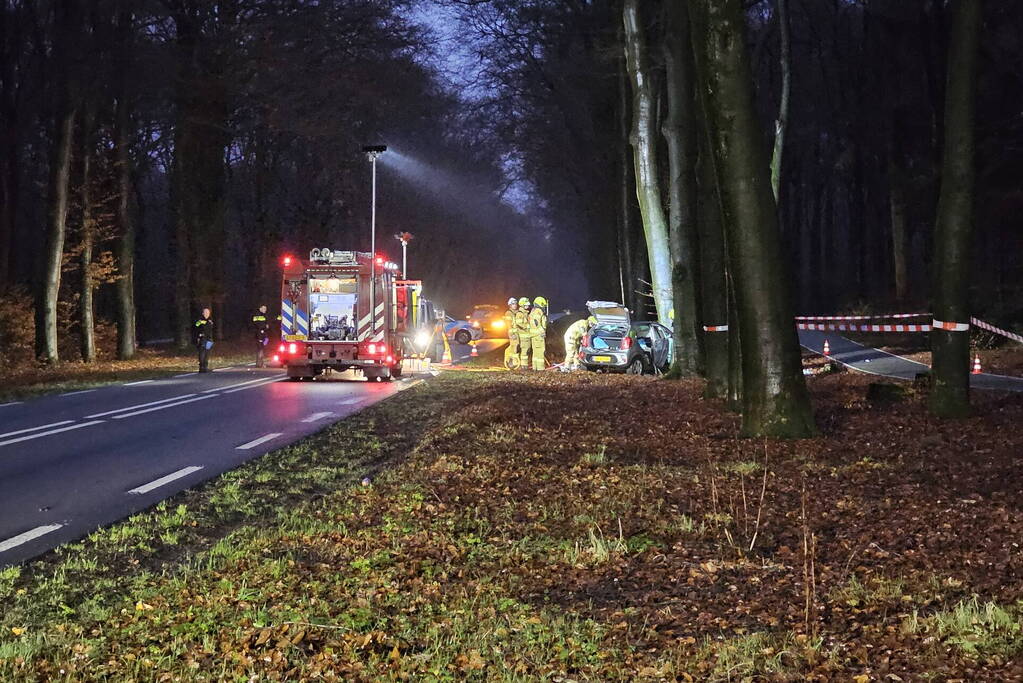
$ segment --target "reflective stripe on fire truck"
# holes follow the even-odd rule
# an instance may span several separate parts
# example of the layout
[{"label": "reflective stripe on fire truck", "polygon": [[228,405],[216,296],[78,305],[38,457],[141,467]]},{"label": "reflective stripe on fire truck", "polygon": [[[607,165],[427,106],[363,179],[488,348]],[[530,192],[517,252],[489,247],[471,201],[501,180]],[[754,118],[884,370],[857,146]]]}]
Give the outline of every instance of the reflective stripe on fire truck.
[{"label": "reflective stripe on fire truck", "polygon": [[304,312],[298,309],[296,312],[295,318],[297,330],[296,329],[297,334],[304,335],[308,335],[308,321]]},{"label": "reflective stripe on fire truck", "polygon": [[293,329],[293,309],[290,300],[282,300],[281,305],[282,335],[287,335],[291,334]]}]

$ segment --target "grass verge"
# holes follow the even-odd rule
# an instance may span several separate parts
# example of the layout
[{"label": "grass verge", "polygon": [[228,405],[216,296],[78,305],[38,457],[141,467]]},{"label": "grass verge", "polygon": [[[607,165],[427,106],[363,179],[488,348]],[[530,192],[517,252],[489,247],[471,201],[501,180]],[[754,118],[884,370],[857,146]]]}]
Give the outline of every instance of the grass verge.
[{"label": "grass verge", "polygon": [[[974,417],[947,427],[910,403],[876,411],[863,399],[866,383],[851,375],[824,376],[813,385],[823,437],[799,443],[736,440],[737,418],[699,398],[700,383],[585,374],[449,372],[288,447],[26,566],[0,572],[0,680],[759,680],[1011,680],[1019,670],[1019,550],[1013,544],[1023,528],[1012,477],[1023,401],[990,399]],[[992,432],[1003,434],[1000,449],[960,462],[970,443],[987,443]]]}]

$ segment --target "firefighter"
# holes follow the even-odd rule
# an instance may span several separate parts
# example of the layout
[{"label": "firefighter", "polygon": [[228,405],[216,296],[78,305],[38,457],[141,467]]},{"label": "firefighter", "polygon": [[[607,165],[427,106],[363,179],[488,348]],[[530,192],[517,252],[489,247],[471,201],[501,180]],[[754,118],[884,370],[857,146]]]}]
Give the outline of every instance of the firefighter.
[{"label": "firefighter", "polygon": [[208,360],[209,352],[213,345],[213,331],[214,323],[211,317],[211,310],[203,307],[201,317],[195,322],[193,331],[194,341],[198,351],[199,367],[199,373],[211,372],[208,366]]},{"label": "firefighter", "polygon": [[529,325],[531,338],[532,358],[532,364],[533,370],[541,371],[545,369],[545,348],[548,319],[546,308],[548,304],[547,300],[541,296],[534,298],[532,310],[529,315]]},{"label": "firefighter", "polygon": [[531,304],[527,297],[523,297],[518,300],[518,307],[514,317],[516,334],[518,338],[519,358],[519,369],[525,370],[529,370],[529,353],[531,346],[531,331],[529,321],[529,311]]},{"label": "firefighter", "polygon": [[[518,300],[514,297],[510,297],[507,303],[508,309],[504,315],[505,327],[508,332],[509,339],[509,343],[504,356],[504,363],[506,367],[510,369],[514,367],[517,362],[519,354],[519,344],[517,331],[515,325],[515,319],[518,308]],[[510,361],[515,358],[515,365]]]},{"label": "firefighter", "polygon": [[269,343],[269,325],[266,314],[267,310],[266,305],[260,305],[257,312],[252,317],[251,322],[257,346],[256,362],[256,366],[261,368],[265,366],[265,360],[264,356],[265,350]]},{"label": "firefighter", "polygon": [[566,355],[562,367],[565,370],[574,370],[579,368],[579,361],[578,356],[582,340],[592,326],[596,324],[596,320],[592,315],[589,318],[576,321],[566,330],[564,337],[564,343]]}]

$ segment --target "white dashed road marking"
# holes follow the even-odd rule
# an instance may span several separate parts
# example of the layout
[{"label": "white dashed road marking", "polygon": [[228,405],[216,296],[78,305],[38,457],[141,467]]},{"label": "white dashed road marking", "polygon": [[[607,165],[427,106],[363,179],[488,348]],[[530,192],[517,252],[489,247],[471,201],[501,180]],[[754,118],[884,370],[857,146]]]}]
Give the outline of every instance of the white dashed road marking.
[{"label": "white dashed road marking", "polygon": [[280,377],[265,381],[260,384],[256,384],[247,386],[238,387],[224,391],[224,394],[234,393],[235,392],[242,391],[254,388],[258,388],[272,383],[283,381],[287,377]]},{"label": "white dashed road marking", "polygon": [[20,437],[3,441],[0,441],[0,447],[33,439],[44,437],[50,435],[91,426],[103,423],[103,419],[94,421],[76,424]]},{"label": "white dashed road marking", "polygon": [[0,553],[7,551],[47,534],[62,528],[65,524],[51,524],[37,527],[18,535],[4,541],[0,542]]},{"label": "white dashed road marking", "polygon": [[335,413],[331,412],[321,412],[312,414],[308,417],[301,420],[304,423],[310,423],[315,422],[322,419],[335,416]]},{"label": "white dashed road marking", "polygon": [[351,405],[362,402],[365,399],[361,398],[351,398],[339,402],[339,405]]},{"label": "white dashed road marking", "polygon": [[188,466],[165,476],[135,488],[128,491],[129,494],[143,494],[165,485],[171,482],[203,469],[203,466]]},{"label": "white dashed road marking", "polygon": [[74,420],[66,420],[58,422],[52,423],[35,427],[18,430],[0,434],[0,439],[7,437],[25,433],[47,429],[49,428],[62,426],[67,424],[71,424]]},{"label": "white dashed road marking", "polygon": [[266,378],[259,378],[257,379],[247,381],[206,390],[202,393],[214,393],[220,391],[266,381]]},{"label": "white dashed road marking", "polygon": [[282,433],[271,433],[242,445],[235,448],[238,450],[248,450],[267,442],[282,436]]},{"label": "white dashed road marking", "polygon": [[86,416],[87,419],[102,417],[122,412],[131,411],[137,409],[171,402],[192,397],[197,395],[193,393],[178,396],[171,398],[140,404],[96,414]]},{"label": "white dashed road marking", "polygon": [[211,395],[207,395],[188,399],[144,409],[124,414],[116,415],[111,419],[122,419],[139,415],[155,411],[173,407],[215,397]]}]

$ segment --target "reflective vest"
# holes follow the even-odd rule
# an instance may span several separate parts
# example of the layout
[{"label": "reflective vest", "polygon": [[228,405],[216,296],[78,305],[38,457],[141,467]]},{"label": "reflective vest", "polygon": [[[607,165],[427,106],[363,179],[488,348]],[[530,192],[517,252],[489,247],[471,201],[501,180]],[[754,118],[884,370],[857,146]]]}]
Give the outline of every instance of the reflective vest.
[{"label": "reflective vest", "polygon": [[545,337],[548,321],[547,316],[542,307],[536,305],[531,311],[528,318],[530,331],[531,336],[536,336]]}]

